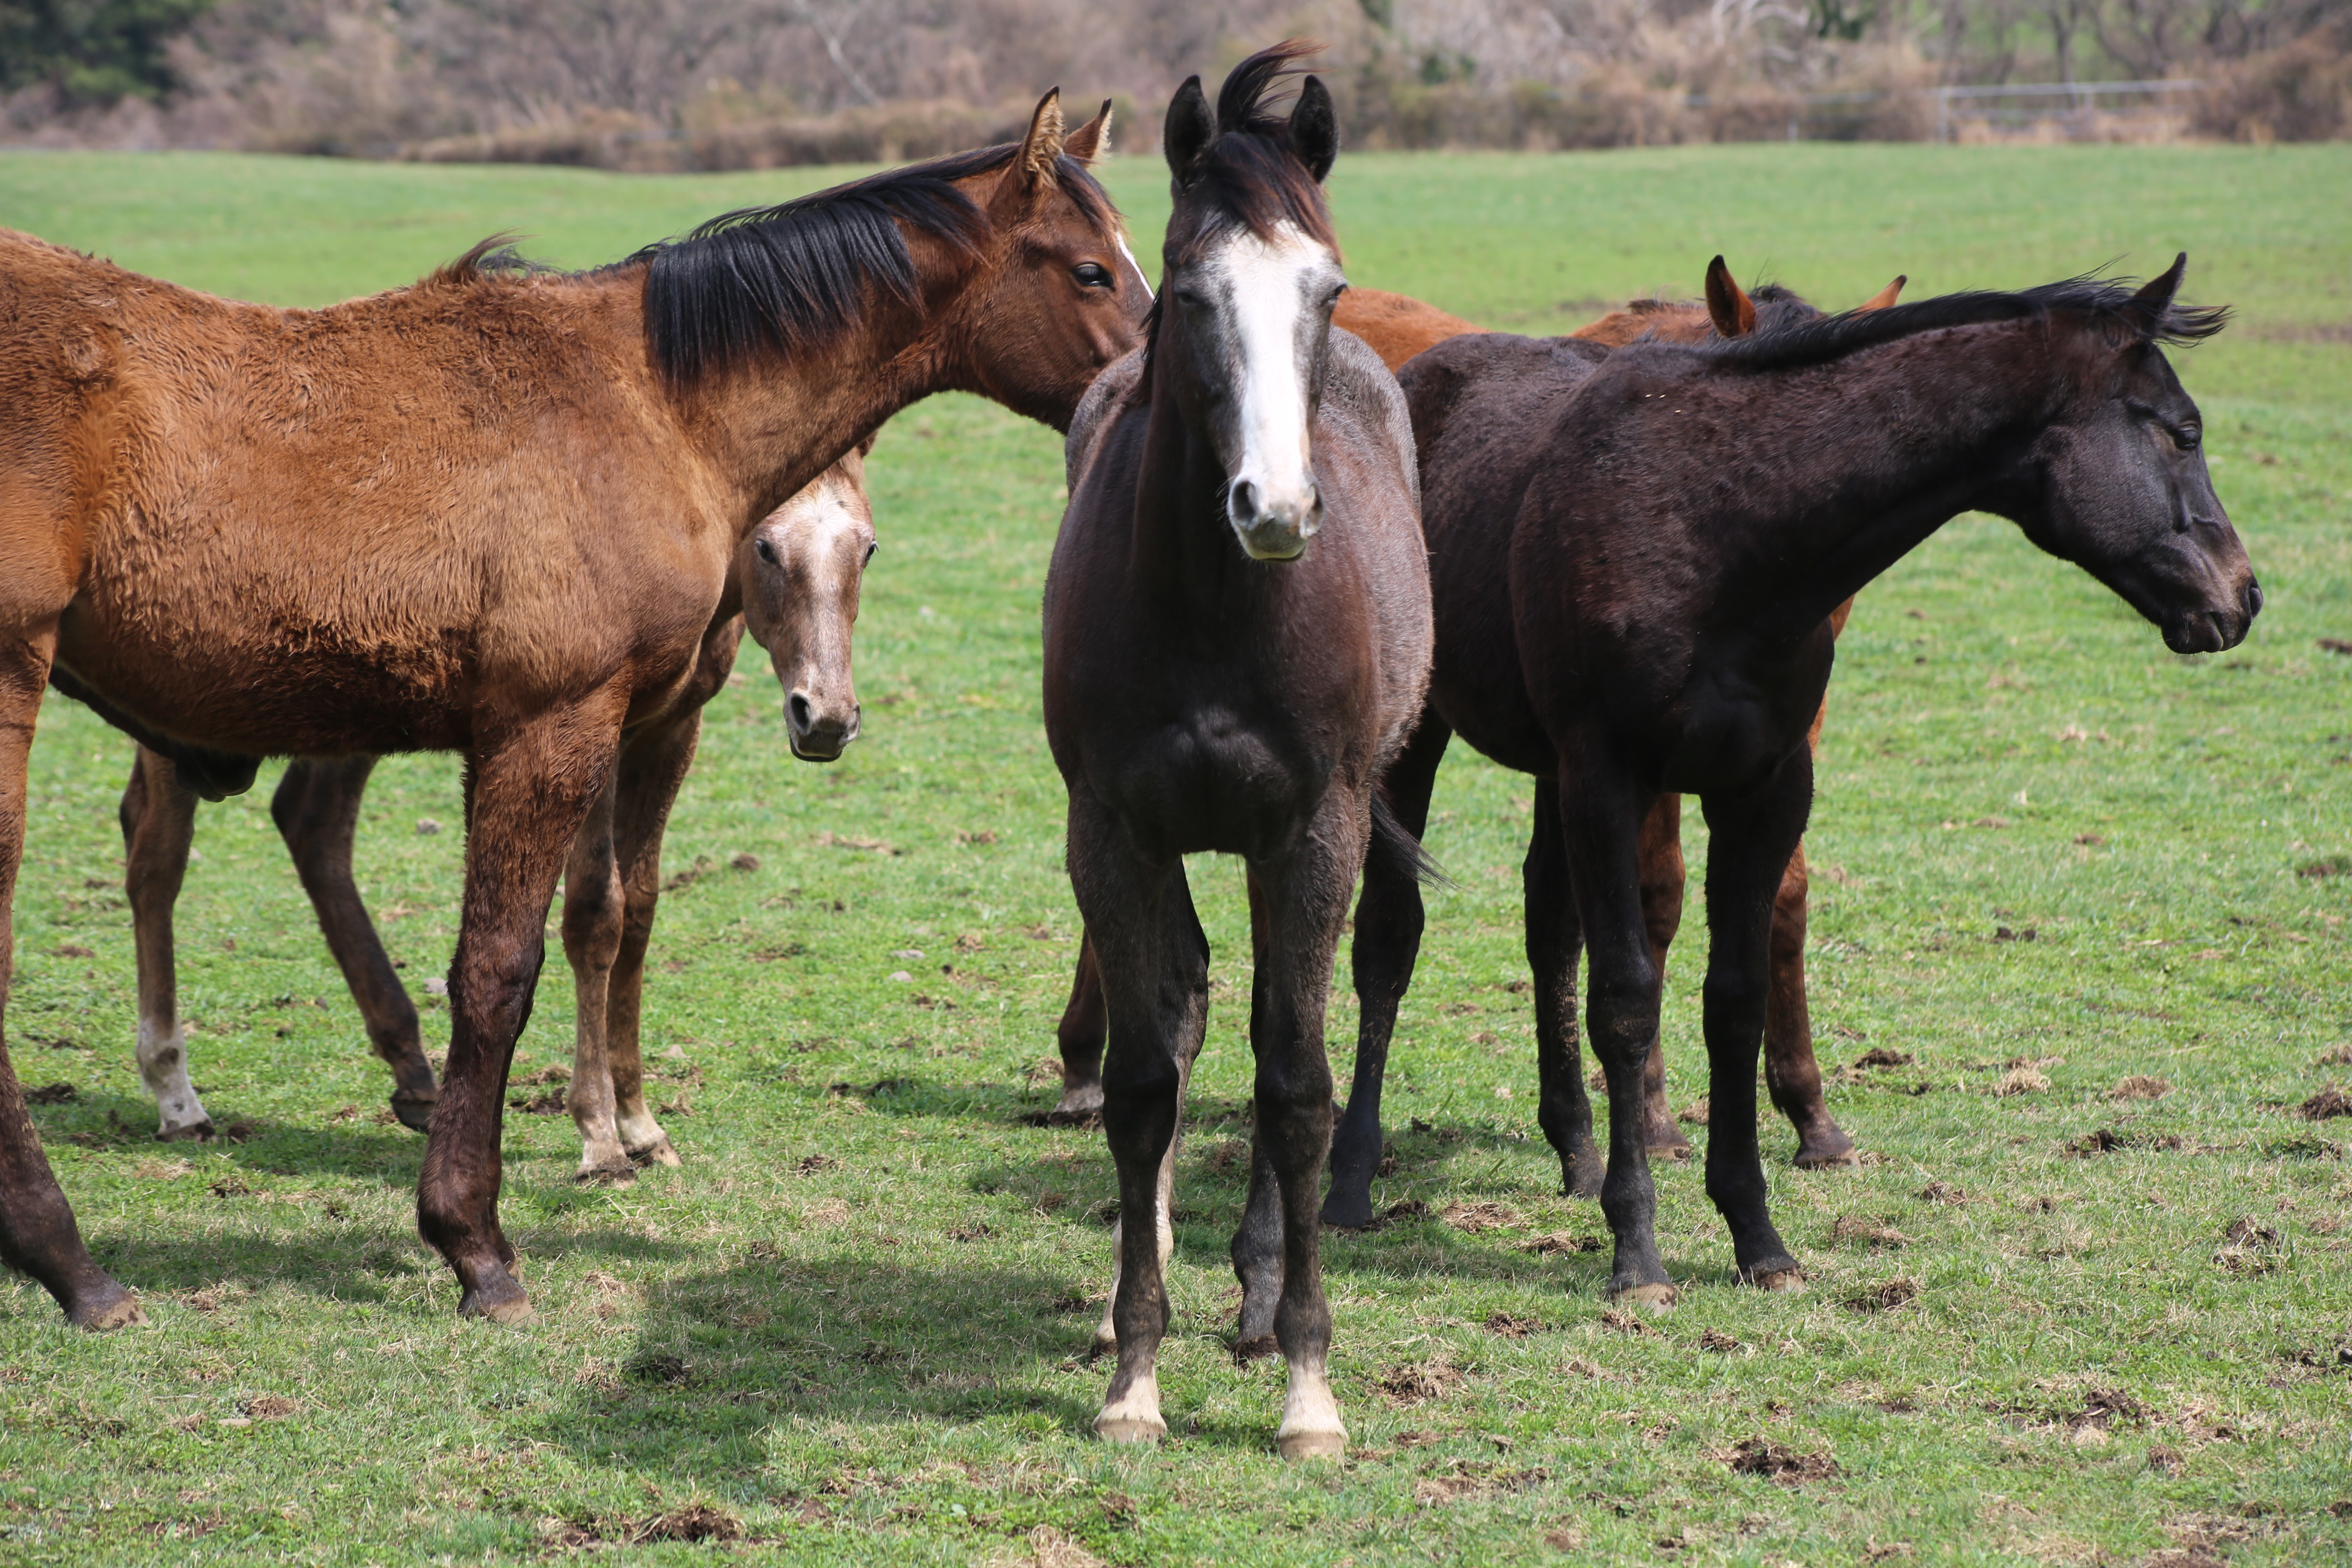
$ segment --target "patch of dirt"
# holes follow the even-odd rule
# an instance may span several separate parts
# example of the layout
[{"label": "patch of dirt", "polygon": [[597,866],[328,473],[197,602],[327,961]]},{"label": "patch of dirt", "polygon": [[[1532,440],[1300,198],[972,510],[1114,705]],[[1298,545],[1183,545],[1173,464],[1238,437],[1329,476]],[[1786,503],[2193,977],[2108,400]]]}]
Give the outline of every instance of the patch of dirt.
[{"label": "patch of dirt", "polygon": [[1423,1508],[1441,1506],[1468,1498],[1526,1490],[1549,1478],[1545,1469],[1510,1469],[1490,1463],[1458,1460],[1449,1472],[1423,1478],[1415,1483],[1413,1494],[1416,1504]]},{"label": "patch of dirt", "polygon": [[1543,1323],[1536,1318],[1498,1311],[1487,1316],[1484,1325],[1488,1332],[1509,1339],[1525,1339],[1544,1329]]},{"label": "patch of dirt", "polygon": [[566,1112],[566,1090],[561,1088],[552,1088],[535,1096],[511,1095],[509,1103],[509,1109],[523,1114],[537,1115],[559,1115]]},{"label": "patch of dirt", "polygon": [[2048,1076],[2031,1066],[2011,1068],[1991,1085],[1990,1092],[1996,1097],[2016,1097],[2030,1094],[2045,1092],[2052,1087]]},{"label": "patch of dirt", "polygon": [[2132,1075],[2121,1079],[2109,1092],[2109,1098],[2117,1100],[2157,1100],[2172,1093],[2175,1086],[2163,1078],[2146,1075]]},{"label": "patch of dirt", "polygon": [[2071,1141],[2068,1146],[2069,1152],[2084,1156],[2099,1153],[2135,1150],[2176,1151],[2188,1146],[2181,1135],[2106,1126]]},{"label": "patch of dirt", "polygon": [[849,1206],[843,1200],[836,1198],[819,1204],[804,1212],[803,1218],[808,1225],[831,1226],[846,1223],[850,1217]]},{"label": "patch of dirt", "polygon": [[2280,1266],[2284,1259],[2284,1245],[2277,1231],[2261,1225],[2251,1216],[2241,1216],[2225,1229],[2222,1245],[2213,1254],[2213,1262],[2231,1274],[2252,1276],[2265,1273]]},{"label": "patch of dirt", "polygon": [[1572,1236],[1565,1232],[1555,1232],[1540,1236],[1521,1245],[1521,1250],[1541,1256],[1599,1253],[1608,1249],[1608,1243],[1601,1237],[1588,1234]]},{"label": "patch of dirt", "polygon": [[1825,1453],[1805,1454],[1760,1436],[1743,1440],[1728,1449],[1717,1451],[1713,1457],[1727,1466],[1734,1473],[1762,1476],[1787,1486],[1834,1478],[1842,1472],[1834,1458]]},{"label": "patch of dirt", "polygon": [[1702,1333],[1698,1342],[1699,1347],[1703,1350],[1722,1353],[1737,1352],[1746,1348],[1740,1340],[1715,1329],[1708,1329]]},{"label": "patch of dirt", "polygon": [[1843,1304],[1853,1310],[1864,1312],[1879,1312],[1900,1309],[1917,1300],[1922,1292],[1918,1281],[1909,1278],[1896,1278],[1884,1282],[1845,1300]]},{"label": "patch of dirt", "polygon": [[46,1105],[72,1103],[79,1099],[78,1089],[72,1083],[60,1081],[23,1092],[23,1100],[29,1105]]},{"label": "patch of dirt", "polygon": [[1956,1184],[1939,1180],[1930,1183],[1918,1195],[1925,1201],[1946,1205],[1957,1205],[1968,1202],[1968,1195],[1963,1189]]},{"label": "patch of dirt", "polygon": [[2317,1121],[2352,1115],[2352,1096],[2343,1086],[2330,1085],[2322,1088],[2306,1100],[2298,1109],[2298,1114],[2309,1121]]},{"label": "patch of dirt", "polygon": [[2114,1388],[2095,1388],[2086,1392],[2082,1411],[2068,1417],[2067,1424],[2074,1427],[2093,1426],[2105,1430],[2120,1424],[2136,1424],[2145,1420],[2147,1412],[2144,1405],[2126,1391]]},{"label": "patch of dirt", "polygon": [[1701,1096],[1681,1109],[1677,1113],[1677,1121],[1684,1124],[1701,1127],[1709,1126],[1710,1097]]},{"label": "patch of dirt", "polygon": [[1407,1407],[1441,1397],[1448,1390],[1465,1381],[1463,1373],[1442,1356],[1423,1363],[1400,1364],[1385,1370],[1375,1381],[1375,1385],[1392,1405]]},{"label": "patch of dirt", "polygon": [[1052,1526],[1040,1524],[1030,1531],[1015,1543],[981,1560],[989,1568],[1105,1568],[1104,1562],[1078,1540]]},{"label": "patch of dirt", "polygon": [[1662,1336],[1662,1331],[1653,1325],[1639,1312],[1609,1308],[1601,1314],[1600,1321],[1604,1326],[1617,1331],[1640,1336]]},{"label": "patch of dirt", "polygon": [[253,1420],[283,1420],[297,1415],[301,1407],[296,1400],[281,1395],[265,1394],[253,1396],[241,1403],[240,1409],[245,1415]]},{"label": "patch of dirt", "polygon": [[984,1238],[992,1234],[992,1227],[984,1222],[976,1222],[971,1225],[951,1228],[947,1234],[950,1240],[964,1243],[974,1242]]},{"label": "patch of dirt", "polygon": [[802,1176],[807,1176],[837,1168],[841,1162],[820,1152],[803,1156],[795,1165],[795,1173]]},{"label": "patch of dirt", "polygon": [[1205,1163],[1217,1175],[1229,1177],[1237,1174],[1246,1174],[1250,1167],[1251,1151],[1249,1143],[1240,1140],[1224,1140],[1211,1147],[1205,1156]]},{"label": "patch of dirt", "polygon": [[694,1381],[694,1367],[681,1357],[667,1353],[645,1354],[628,1363],[624,1370],[628,1376],[635,1381],[670,1386],[681,1386]]},{"label": "patch of dirt", "polygon": [[216,1197],[226,1199],[254,1194],[258,1190],[237,1174],[231,1173],[216,1180],[210,1184],[209,1191]]},{"label": "patch of dirt", "polygon": [[1886,1047],[1874,1047],[1855,1059],[1853,1065],[1856,1069],[1890,1068],[1913,1065],[1915,1058],[1912,1053],[1894,1050]]},{"label": "patch of dirt", "polygon": [[1889,1226],[1877,1224],[1852,1215],[1842,1215],[1832,1225],[1829,1238],[1832,1245],[1867,1245],[1874,1250],[1902,1247],[1910,1245],[1910,1237]]},{"label": "patch of dirt", "polygon": [[2164,1444],[2153,1444],[2147,1448],[2147,1460],[2149,1468],[2168,1478],[2179,1474],[2183,1466],[2183,1458],[2179,1450]]},{"label": "patch of dirt", "polygon": [[1515,1210],[1502,1204],[1490,1201],[1451,1204],[1441,1215],[1446,1223],[1467,1233],[1474,1234],[1494,1229],[1518,1227],[1525,1223],[1521,1215]]}]

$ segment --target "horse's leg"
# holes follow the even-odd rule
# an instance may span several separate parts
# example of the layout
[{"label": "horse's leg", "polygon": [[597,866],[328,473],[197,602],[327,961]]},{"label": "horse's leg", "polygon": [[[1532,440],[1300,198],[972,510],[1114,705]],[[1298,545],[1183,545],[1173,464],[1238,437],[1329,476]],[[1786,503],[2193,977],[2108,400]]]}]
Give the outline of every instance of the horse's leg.
[{"label": "horse's leg", "polygon": [[1108,1020],[1092,938],[1083,935],[1069,996],[1056,1030],[1063,1073],[1063,1089],[1059,1100],[1045,1120],[1051,1125],[1079,1124],[1100,1113],[1102,1102],[1101,1061]]},{"label": "horse's leg", "polygon": [[466,889],[461,929],[450,974],[451,1046],[420,1180],[419,1232],[446,1258],[464,1288],[458,1313],[516,1322],[531,1315],[528,1295],[511,1270],[515,1256],[497,1219],[505,1087],[513,1048],[527,1021],[544,954],[544,922],[567,853],[612,767],[626,694],[611,688],[581,704],[541,715],[504,732],[478,733],[468,760]]},{"label": "horse's leg", "polygon": [[1593,1140],[1591,1101],[1581,1072],[1577,1032],[1576,971],[1583,940],[1560,829],[1558,784],[1546,778],[1536,784],[1533,830],[1523,870],[1526,950],[1532,975],[1539,1088],[1538,1123],[1561,1163],[1563,1192],[1570,1196],[1600,1197],[1607,1163]]},{"label": "horse's leg", "polygon": [[1804,966],[1809,888],[1808,868],[1801,841],[1791,856],[1776,892],[1769,941],[1769,983],[1764,1027],[1765,1078],[1772,1102],[1793,1125],[1801,1140],[1793,1163],[1806,1169],[1854,1164],[1856,1146],[1831,1116],[1823,1098],[1822,1075],[1813,1050]]},{"label": "horse's leg", "polygon": [[1601,1199],[1616,1243],[1609,1294],[1654,1309],[1673,1304],[1675,1291],[1655,1247],[1655,1194],[1640,1114],[1619,1114],[1615,1108],[1638,1106],[1659,1023],[1659,976],[1643,922],[1639,894],[1639,832],[1650,804],[1605,752],[1562,758],[1559,796],[1565,849],[1588,952],[1587,1029],[1608,1083],[1612,1105],[1610,1151]]},{"label": "horse's leg", "polygon": [[574,982],[575,1047],[566,1101],[582,1139],[583,1150],[576,1182],[624,1185],[635,1181],[635,1168],[621,1146],[608,1034],[611,979],[622,939],[624,895],[614,846],[615,795],[620,767],[615,765],[614,780],[597,795],[574,837],[565,869],[562,935]]},{"label": "horse's leg", "polygon": [[139,1014],[136,1057],[142,1081],[158,1105],[160,1141],[200,1140],[211,1137],[214,1125],[189,1076],[185,1031],[177,1016],[173,909],[182,886],[193,838],[197,797],[179,785],[171,762],[141,746],[119,810],[127,850],[125,889],[133,923]]},{"label": "horse's leg", "polygon": [[1764,1026],[1769,982],[1769,953],[1775,893],[1803,828],[1811,794],[1811,756],[1800,751],[1765,786],[1742,795],[1703,797],[1711,833],[1707,883],[1709,963],[1705,986],[1704,1025],[1711,1068],[1706,1188],[1731,1231],[1739,1274],[1744,1280],[1766,1289],[1795,1289],[1802,1274],[1769,1220],[1756,1126],[1757,1054]]},{"label": "horse's leg", "polygon": [[352,874],[355,832],[365,787],[376,758],[362,754],[336,759],[298,760],[289,764],[271,801],[271,813],[315,911],[320,930],[363,1019],[373,1050],[391,1068],[395,1082],[390,1107],[402,1124],[420,1132],[427,1131],[439,1088],[422,1047],[418,1015],[368,915]]},{"label": "horse's leg", "polygon": [[632,1163],[676,1166],[682,1163],[670,1141],[646,1104],[640,1040],[644,967],[660,895],[660,855],[667,817],[698,749],[701,715],[699,709],[672,723],[638,737],[623,758],[614,817],[614,847],[626,906],[612,975],[606,1037],[622,1148]]},{"label": "horse's leg", "polygon": [[1336,789],[1327,795],[1316,822],[1280,857],[1251,861],[1255,965],[1251,1026],[1258,1158],[1278,1186],[1283,1233],[1281,1291],[1274,1328],[1288,1368],[1288,1390],[1276,1443],[1285,1458],[1341,1458],[1348,1436],[1327,1377],[1331,1317],[1320,1279],[1317,1185],[1331,1142],[1331,1080],[1323,1034],[1335,952],[1364,853],[1369,801]]},{"label": "horse's leg", "polygon": [[[1321,1223],[1352,1229],[1371,1223],[1370,1186],[1383,1153],[1381,1101],[1387,1058],[1402,998],[1410,984],[1424,925],[1423,900],[1412,868],[1376,852],[1367,858],[1351,948],[1351,966],[1359,1006],[1359,1030],[1353,1076],[1346,1110],[1333,1133],[1330,1189],[1321,1210]],[[1425,829],[1431,792],[1452,732],[1432,710],[1425,710],[1412,736],[1381,781],[1381,790],[1399,824],[1418,839]]]},{"label": "horse's leg", "polygon": [[5,1008],[13,970],[13,902],[23,850],[26,812],[28,755],[55,643],[54,622],[32,635],[0,636],[0,1262],[28,1274],[47,1289],[74,1325],[102,1331],[146,1321],[136,1298],[95,1264],[80,1237],[70,1206],[54,1178],[28,1112],[5,1043]]},{"label": "horse's leg", "polygon": [[1071,790],[1067,858],[1076,900],[1095,945],[1110,1025],[1103,1072],[1104,1125],[1119,1183],[1118,1267],[1111,1307],[1118,1359],[1095,1431],[1108,1441],[1153,1441],[1165,1434],[1156,1377],[1157,1351],[1170,1319],[1161,1256],[1161,1179],[1180,1117],[1185,1041],[1205,1016],[1207,976],[1192,931],[1171,915],[1190,905],[1178,862],[1154,864],[1138,853],[1123,826],[1083,787]]},{"label": "horse's leg", "polygon": [[[1660,795],[1643,819],[1639,847],[1642,912],[1654,963],[1663,987],[1669,949],[1679,929],[1685,903],[1685,868],[1680,842],[1681,796],[1670,791]],[[1688,1156],[1691,1145],[1677,1125],[1665,1093],[1662,1030],[1645,1068],[1642,1105],[1645,1140],[1652,1155],[1681,1160]]]},{"label": "horse's leg", "polygon": [[[1172,1212],[1174,1167],[1181,1144],[1182,1110],[1189,1090],[1190,1075],[1205,1038],[1209,946],[1189,896],[1189,884],[1180,862],[1171,875],[1165,916],[1169,929],[1176,934],[1175,960],[1181,972],[1176,990],[1181,995],[1200,997],[1198,1006],[1189,1005],[1180,1016],[1176,1040],[1178,1072],[1176,1131],[1160,1163],[1158,1189],[1156,1235],[1160,1265],[1163,1272],[1173,1253]],[[1112,1243],[1115,1259],[1110,1298],[1095,1334],[1091,1355],[1116,1354],[1119,1337],[1114,1315],[1118,1283],[1123,1219],[1114,1223]],[[1094,984],[1100,986],[1098,966]]]}]

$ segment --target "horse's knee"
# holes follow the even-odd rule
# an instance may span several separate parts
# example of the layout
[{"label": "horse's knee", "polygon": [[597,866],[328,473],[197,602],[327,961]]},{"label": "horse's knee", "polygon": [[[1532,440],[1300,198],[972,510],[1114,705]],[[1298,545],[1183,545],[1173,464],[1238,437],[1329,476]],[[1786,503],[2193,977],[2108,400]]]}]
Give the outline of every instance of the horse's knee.
[{"label": "horse's knee", "polygon": [[575,967],[598,967],[611,964],[626,934],[626,913],[616,879],[593,876],[567,879],[561,931],[568,958]]},{"label": "horse's knee", "polygon": [[1735,1031],[1741,1037],[1762,1031],[1769,987],[1741,970],[1710,972],[1704,987],[1704,1009],[1712,1037],[1717,1024]]}]

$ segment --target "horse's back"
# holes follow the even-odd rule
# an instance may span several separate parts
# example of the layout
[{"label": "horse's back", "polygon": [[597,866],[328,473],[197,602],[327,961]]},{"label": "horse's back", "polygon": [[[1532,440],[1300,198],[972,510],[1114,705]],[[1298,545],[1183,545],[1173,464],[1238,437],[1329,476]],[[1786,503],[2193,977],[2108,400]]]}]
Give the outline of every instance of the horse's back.
[{"label": "horse's back", "polygon": [[1341,296],[1333,316],[1333,325],[1352,333],[1372,348],[1390,370],[1396,371],[1415,356],[1453,337],[1482,331],[1465,320],[1412,297],[1378,289],[1351,288]]}]

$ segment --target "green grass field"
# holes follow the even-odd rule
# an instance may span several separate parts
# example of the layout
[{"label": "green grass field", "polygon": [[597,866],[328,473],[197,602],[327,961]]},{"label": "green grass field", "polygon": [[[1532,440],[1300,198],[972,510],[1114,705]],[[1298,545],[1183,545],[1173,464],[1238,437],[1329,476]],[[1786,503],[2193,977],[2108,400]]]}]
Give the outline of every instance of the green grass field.
[{"label": "green grass field", "polygon": [[[1793,1299],[1733,1289],[1728,1243],[1691,1165],[1661,1169],[1660,1238],[1684,1304],[1647,1327],[1604,1316],[1605,1253],[1531,1251],[1537,1237],[1604,1233],[1596,1205],[1565,1199],[1537,1129],[1517,884],[1529,787],[1456,751],[1428,842],[1445,868],[1388,1097],[1398,1164],[1375,1194],[1429,1213],[1326,1245],[1337,1384],[1356,1443],[1343,1470],[1276,1461],[1279,1367],[1235,1368],[1226,1350],[1247,1089],[1245,916],[1233,868],[1195,868],[1218,985],[1183,1157],[1163,1447],[1117,1452],[1087,1432],[1108,1373],[1082,1358],[1108,1274],[1109,1165],[1099,1133],[1030,1129],[1075,943],[1055,778],[1039,724],[1036,598],[1061,498],[1056,440],[972,400],[935,400],[887,428],[870,469],[881,536],[858,640],[866,736],[829,769],[793,763],[763,659],[717,701],[671,832],[647,1036],[685,1165],[618,1191],[576,1189],[568,1117],[510,1114],[504,1214],[541,1315],[518,1331],[454,1321],[455,1286],[412,1227],[421,1140],[376,1118],[387,1090],[264,810],[268,789],[205,812],[178,926],[196,1082],[243,1141],[162,1147],[132,1063],[133,968],[113,811],[131,748],[83,710],[52,699],[36,751],[9,1040],[21,1079],[78,1090],[36,1114],[100,1259],[144,1295],[152,1326],[103,1340],[74,1334],[30,1283],[0,1285],[0,1563],[509,1563],[603,1549],[612,1560],[944,1563],[2314,1563],[2351,1554],[2352,1123],[2297,1117],[2352,1030],[2345,918],[2352,910],[2352,662],[2316,645],[2352,632],[2352,149],[1759,147],[1586,154],[1344,157],[1332,189],[1352,275],[1517,331],[1559,331],[1629,293],[1693,293],[1709,255],[1844,307],[1906,271],[1915,295],[2191,258],[2189,294],[2241,307],[2233,330],[2178,361],[2205,406],[2216,481],[2261,571],[2270,606],[2240,650],[2179,659],[2116,599],[1990,518],[1959,520],[1864,595],[1841,647],[1814,818],[1813,1011],[1825,1066],[1887,1047],[1912,1065],[1840,1076],[1832,1109],[1871,1153],[1861,1170],[1797,1173],[1785,1125],[1766,1131],[1778,1218],[1813,1280]],[[496,228],[561,263],[602,261],[723,208],[811,189],[837,171],[677,179],[220,157],[0,155],[0,222],[221,293],[305,304],[404,283]],[[460,850],[456,765],[424,756],[381,768],[360,838],[360,880],[412,983],[443,970],[454,942]],[[1704,1094],[1697,901],[1670,978],[1665,1026],[1675,1103]],[[556,960],[516,1071],[569,1065],[571,988]],[[1158,164],[1129,158],[1106,171],[1150,257],[1166,200]],[[1744,1452],[1807,1459],[1778,1479],[1733,1463]],[[2157,1100],[2109,1098],[2134,1073],[2175,1086]],[[1342,995],[1332,1045],[1344,1076],[1355,1010]],[[2046,1089],[1992,1093],[2022,1063]]]}]

